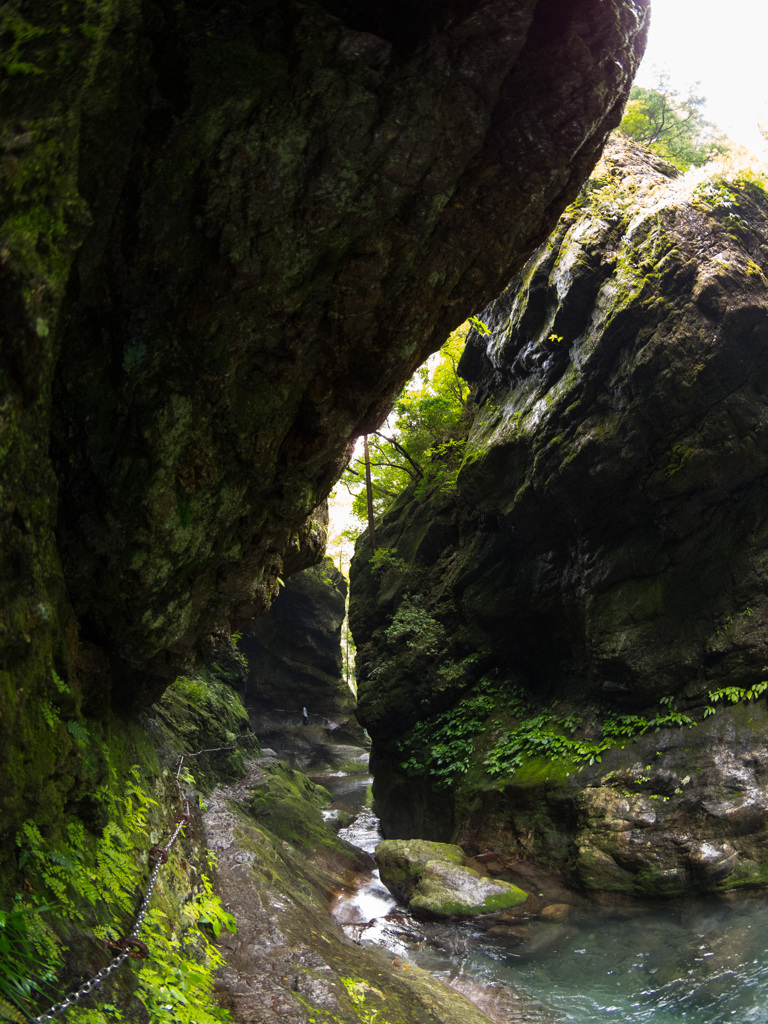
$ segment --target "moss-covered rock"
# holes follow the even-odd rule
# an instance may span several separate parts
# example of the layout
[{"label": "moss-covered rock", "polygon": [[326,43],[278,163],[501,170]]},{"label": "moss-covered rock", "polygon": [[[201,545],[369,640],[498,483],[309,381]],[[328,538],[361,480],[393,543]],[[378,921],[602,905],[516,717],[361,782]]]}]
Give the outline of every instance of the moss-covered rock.
[{"label": "moss-covered rock", "polygon": [[492,914],[518,906],[527,900],[528,894],[516,886],[506,882],[482,877],[478,872],[468,866],[452,864],[443,860],[430,860],[425,864],[410,902],[409,909],[418,916],[450,917],[455,915],[471,916]]},{"label": "moss-covered rock", "polygon": [[[645,6],[580,1],[553,18],[535,3],[424,6],[404,30],[388,2],[372,18],[357,8],[311,2],[292,12],[275,3],[258,10],[122,0],[94,5],[81,0],[63,7],[3,11],[4,67],[0,140],[2,276],[9,428],[17,437],[7,475],[49,496],[30,519],[28,498],[5,510],[7,534],[25,522],[50,545],[54,520],[71,598],[87,639],[105,650],[125,696],[151,702],[210,631],[228,617],[244,620],[268,607],[283,577],[318,560],[323,530],[306,524],[335,481],[352,438],[379,421],[414,366],[524,257],[581,184],[618,117],[643,43]],[[534,146],[530,124],[548,125]]]},{"label": "moss-covered rock", "polygon": [[418,916],[434,917],[471,916],[490,914],[517,906],[527,900],[527,894],[515,885],[481,876],[478,871],[464,864],[466,858],[460,846],[417,839],[413,840],[385,840],[376,847],[375,856],[381,879],[394,896]]},{"label": "moss-covered rock", "polygon": [[319,808],[331,802],[331,796],[323,787],[309,780],[306,776],[283,763],[265,765],[264,770],[264,779],[254,792],[249,809],[255,820],[279,837],[295,845],[303,846],[321,842],[330,836]]},{"label": "moss-covered rock", "polygon": [[422,874],[428,862],[439,861],[455,865],[462,865],[465,859],[463,850],[457,845],[415,839],[413,840],[385,840],[378,845],[375,852],[375,857],[383,882],[396,898],[403,903],[408,903],[412,897]]},{"label": "moss-covered rock", "polygon": [[[764,741],[764,700],[768,542],[764,521],[768,459],[768,197],[750,180],[678,176],[626,140],[618,139],[551,237],[481,318],[490,331],[472,333],[461,364],[478,404],[456,487],[403,493],[376,525],[377,543],[392,553],[386,564],[372,559],[366,537],[352,562],[350,619],[358,653],[359,716],[373,737],[374,793],[387,835],[457,840],[469,853],[487,847],[565,870],[575,885],[657,896],[764,883],[763,809],[768,791],[752,756]],[[415,606],[439,641],[436,653],[393,641],[392,623]],[[725,796],[743,772],[750,798]],[[444,543],[422,546],[433,522]]]}]

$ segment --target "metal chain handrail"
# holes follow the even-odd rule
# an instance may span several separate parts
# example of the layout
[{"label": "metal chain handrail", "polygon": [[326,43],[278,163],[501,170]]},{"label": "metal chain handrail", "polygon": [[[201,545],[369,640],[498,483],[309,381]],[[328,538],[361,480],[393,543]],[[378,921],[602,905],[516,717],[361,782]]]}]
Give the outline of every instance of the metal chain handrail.
[{"label": "metal chain handrail", "polygon": [[76,990],[54,1005],[47,1011],[34,1019],[35,1024],[43,1024],[60,1016],[106,980],[111,974],[121,966],[128,957],[143,959],[148,955],[147,947],[137,938],[147,912],[160,869],[167,860],[169,852],[185,824],[191,819],[188,813],[179,814],[175,829],[166,845],[153,847],[150,851],[150,859],[154,859],[155,863],[148,882],[148,886],[130,935],[123,939],[108,944],[110,948],[119,949],[119,955]]},{"label": "metal chain handrail", "polygon": [[[127,937],[107,944],[109,948],[118,951],[118,955],[77,989],[43,1013],[33,1019],[33,1024],[46,1024],[60,1016],[100,985],[125,962],[126,958],[145,959],[149,954],[148,947],[138,937],[145,918],[161,867],[167,862],[169,853],[184,826],[191,821],[189,803],[180,783],[180,777],[185,758],[199,756],[203,754],[236,749],[236,744],[224,747],[204,749],[196,752],[184,754],[180,756],[174,780],[184,809],[177,817],[172,835],[164,846],[157,844],[150,849],[148,855],[154,866],[148,880],[146,891],[131,932]],[[256,735],[250,732],[241,734],[234,739]]]}]

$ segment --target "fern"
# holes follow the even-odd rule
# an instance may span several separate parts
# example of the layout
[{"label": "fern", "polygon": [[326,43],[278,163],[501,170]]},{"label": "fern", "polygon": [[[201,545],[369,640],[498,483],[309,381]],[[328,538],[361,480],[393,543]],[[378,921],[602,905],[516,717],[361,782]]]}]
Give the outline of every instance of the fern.
[{"label": "fern", "polygon": [[0,997],[0,1017],[4,1020],[10,1021],[14,1024],[26,1024],[27,1018],[17,1009]]}]

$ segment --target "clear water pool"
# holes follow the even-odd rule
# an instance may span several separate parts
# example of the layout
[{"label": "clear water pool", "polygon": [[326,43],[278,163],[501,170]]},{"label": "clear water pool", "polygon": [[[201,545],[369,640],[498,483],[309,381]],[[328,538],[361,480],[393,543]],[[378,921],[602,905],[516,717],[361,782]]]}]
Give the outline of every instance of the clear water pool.
[{"label": "clear water pool", "polygon": [[[396,905],[376,875],[350,899],[349,922],[344,929],[358,941],[373,941],[443,977],[501,1020],[523,1024],[647,1024],[768,1024],[768,896],[750,896],[660,904],[624,911],[622,918],[603,912],[560,925],[532,922],[536,937],[526,951],[491,940],[471,927],[438,925],[425,929]],[[378,822],[368,809],[342,835],[370,852],[379,840]],[[371,780],[361,776],[339,780],[339,796],[355,804],[355,788],[360,795]],[[508,996],[483,1005],[483,991]]]}]

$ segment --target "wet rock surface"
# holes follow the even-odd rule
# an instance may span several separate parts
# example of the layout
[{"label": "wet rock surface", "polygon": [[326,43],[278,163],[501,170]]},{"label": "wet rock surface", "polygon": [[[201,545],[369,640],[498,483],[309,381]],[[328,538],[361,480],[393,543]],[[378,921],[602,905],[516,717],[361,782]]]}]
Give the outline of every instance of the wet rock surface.
[{"label": "wet rock surface", "polygon": [[[768,452],[768,200],[757,186],[698,175],[679,176],[626,141],[616,140],[578,202],[565,213],[556,231],[482,317],[490,334],[474,334],[461,363],[479,403],[457,484],[410,502],[407,492],[377,524],[377,542],[395,553],[400,568],[371,571],[364,543],[353,561],[351,620],[359,654],[360,717],[373,737],[374,788],[386,835],[434,838],[556,867],[582,888],[648,896],[766,884],[765,811],[768,792],[762,755],[767,724],[762,687],[766,672],[768,540],[764,528]],[[554,745],[546,723],[574,715],[586,743],[600,739],[603,719],[626,715],[629,727],[609,741],[598,765],[545,754],[511,758],[506,772],[454,742],[439,716],[476,694],[473,734],[512,748],[521,713],[498,719],[506,692],[536,705],[543,749]],[[392,648],[385,631],[402,602],[416,600],[443,639],[436,657]],[[439,786],[440,772],[428,776],[431,757],[457,760],[453,786]],[[492,689],[497,715],[482,706]],[[405,769],[404,737],[415,768]]]},{"label": "wet rock surface", "polygon": [[308,723],[314,726],[322,722],[332,728],[337,738],[361,741],[364,733],[354,717],[355,698],[343,675],[341,641],[341,629],[346,613],[347,582],[327,556],[320,564],[289,577],[267,613],[244,624],[238,646],[248,663],[244,697],[252,713],[263,719],[271,712],[281,721],[301,721],[303,709],[308,709]]},{"label": "wet rock surface", "polygon": [[471,916],[498,912],[525,902],[527,894],[513,885],[488,878],[464,863],[466,858],[461,848],[450,844],[433,843],[422,840],[385,840],[376,848],[375,857],[382,881],[398,900],[408,905],[410,911],[418,916],[432,917]]},{"label": "wet rock surface", "polygon": [[425,865],[408,907],[417,915],[447,917],[454,915],[470,916],[491,914],[525,902],[528,894],[508,883],[481,877],[477,872],[466,866],[433,859]]},{"label": "wet rock surface", "polygon": [[220,999],[238,1021],[266,1023],[279,1019],[305,1024],[323,1014],[354,1024],[386,1009],[386,1018],[399,1024],[440,1023],[451,1024],[487,1024],[488,1019],[466,999],[413,965],[404,966],[382,950],[360,947],[344,938],[333,923],[327,908],[330,893],[350,884],[364,869],[368,857],[326,832],[324,841],[293,843],[258,825],[242,808],[254,800],[276,763],[271,759],[264,763],[252,762],[248,775],[238,783],[214,790],[204,816],[207,842],[218,858],[217,881],[224,904],[237,916],[237,935],[222,935],[221,948],[228,964],[221,972],[218,987]]},{"label": "wet rock surface", "polygon": [[377,846],[375,853],[376,861],[381,873],[382,880],[397,899],[404,903],[409,902],[414,893],[420,877],[428,862],[438,860],[456,865],[462,865],[464,861],[464,852],[459,846],[423,840],[386,840]]}]

